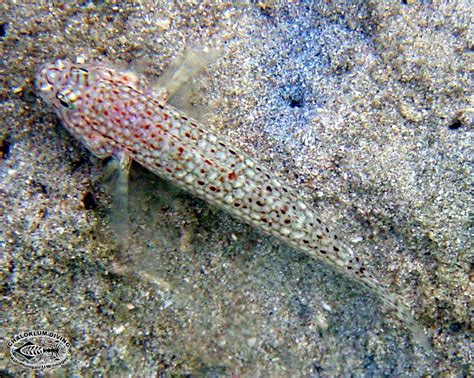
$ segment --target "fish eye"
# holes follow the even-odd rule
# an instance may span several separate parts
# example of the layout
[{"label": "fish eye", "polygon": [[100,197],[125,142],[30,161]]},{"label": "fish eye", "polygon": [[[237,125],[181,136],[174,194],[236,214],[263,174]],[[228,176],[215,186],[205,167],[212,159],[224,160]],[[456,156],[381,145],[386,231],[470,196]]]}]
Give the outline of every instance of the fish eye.
[{"label": "fish eye", "polygon": [[71,71],[74,73],[79,72],[77,71],[81,71],[83,73],[88,73],[88,70],[84,68],[80,67],[75,67],[74,69],[73,67]]},{"label": "fish eye", "polygon": [[67,109],[73,109],[73,104],[67,101],[65,97],[62,93],[58,93],[57,92],[56,97],[61,106]]}]

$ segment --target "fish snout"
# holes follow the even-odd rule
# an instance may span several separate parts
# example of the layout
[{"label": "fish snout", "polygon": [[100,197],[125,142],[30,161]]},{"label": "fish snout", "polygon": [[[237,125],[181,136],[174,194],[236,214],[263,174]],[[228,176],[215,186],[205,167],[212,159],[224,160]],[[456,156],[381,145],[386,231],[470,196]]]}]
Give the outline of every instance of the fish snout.
[{"label": "fish snout", "polygon": [[35,86],[39,92],[40,96],[47,102],[51,104],[57,93],[67,82],[70,75],[71,63],[66,60],[56,60],[58,61],[43,64],[36,73],[35,78]]}]

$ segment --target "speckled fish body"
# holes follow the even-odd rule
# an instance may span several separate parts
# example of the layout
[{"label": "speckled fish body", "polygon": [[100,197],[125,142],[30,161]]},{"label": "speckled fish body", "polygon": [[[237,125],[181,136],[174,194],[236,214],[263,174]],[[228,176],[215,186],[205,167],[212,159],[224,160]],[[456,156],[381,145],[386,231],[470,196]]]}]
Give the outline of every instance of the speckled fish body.
[{"label": "speckled fish body", "polygon": [[163,96],[148,89],[143,78],[130,72],[124,72],[99,64],[73,64],[65,59],[41,67],[36,76],[36,85],[42,98],[53,107],[66,128],[87,146],[90,151],[98,157],[117,156],[121,159],[133,159],[154,173],[263,231],[351,276],[356,280],[376,291],[384,302],[390,306],[403,321],[412,322],[410,314],[395,295],[388,292],[381,282],[368,272],[349,247],[342,243],[338,236],[309,205],[254,159],[207,129],[201,124],[165,102]]}]

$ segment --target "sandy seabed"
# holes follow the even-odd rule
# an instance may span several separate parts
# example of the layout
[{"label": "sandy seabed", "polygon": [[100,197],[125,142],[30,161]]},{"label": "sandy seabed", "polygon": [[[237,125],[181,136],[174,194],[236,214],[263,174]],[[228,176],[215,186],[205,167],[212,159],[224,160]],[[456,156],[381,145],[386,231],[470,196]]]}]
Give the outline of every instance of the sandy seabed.
[{"label": "sandy seabed", "polygon": [[[469,1],[396,1],[310,2],[278,5],[268,2],[211,5],[195,1],[167,3],[102,1],[22,2],[8,0],[0,5],[0,42],[2,50],[0,101],[0,234],[3,320],[1,374],[9,377],[28,370],[9,361],[8,339],[21,332],[44,329],[59,333],[71,342],[69,361],[49,374],[73,376],[188,374],[199,376],[424,376],[433,375],[462,377],[472,374],[472,323],[469,310],[473,285],[470,194],[473,120],[472,90],[473,10]],[[196,199],[134,165],[130,177],[129,217],[132,241],[128,250],[120,249],[114,229],[114,209],[104,179],[105,162],[95,158],[63,128],[51,110],[36,95],[32,80],[40,64],[59,58],[104,62],[144,73],[152,85],[176,58],[209,47],[220,51],[219,56],[169,100],[266,165],[330,220],[373,271],[377,272],[409,305],[433,344],[430,351],[417,345],[408,329],[385,313],[377,297],[338,273]]]}]

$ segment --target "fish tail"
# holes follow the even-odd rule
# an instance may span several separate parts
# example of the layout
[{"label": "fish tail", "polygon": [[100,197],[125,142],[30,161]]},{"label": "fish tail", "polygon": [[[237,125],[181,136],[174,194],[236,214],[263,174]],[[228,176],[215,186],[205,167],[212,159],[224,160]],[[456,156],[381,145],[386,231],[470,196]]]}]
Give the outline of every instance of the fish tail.
[{"label": "fish tail", "polygon": [[424,329],[416,320],[411,309],[406,304],[402,302],[401,298],[390,292],[382,286],[377,288],[377,290],[383,303],[393,315],[408,328],[414,341],[424,349],[431,352],[432,350],[432,344],[427,334]]}]

